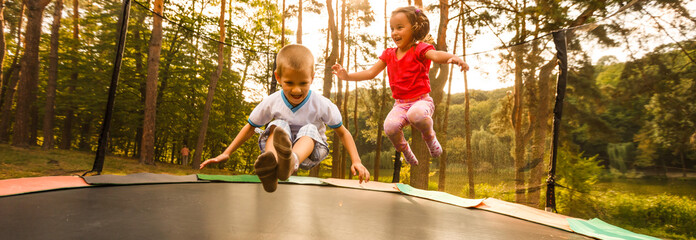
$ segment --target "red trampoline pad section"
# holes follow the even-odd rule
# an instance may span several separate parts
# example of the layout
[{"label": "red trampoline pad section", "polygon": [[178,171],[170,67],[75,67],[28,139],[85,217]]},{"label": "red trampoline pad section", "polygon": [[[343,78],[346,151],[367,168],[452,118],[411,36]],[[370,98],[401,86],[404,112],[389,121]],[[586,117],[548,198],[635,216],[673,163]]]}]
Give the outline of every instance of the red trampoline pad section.
[{"label": "red trampoline pad section", "polygon": [[80,176],[47,176],[45,177],[22,178],[14,179],[0,180],[0,196],[14,195],[18,194],[64,188],[85,187],[89,186]]}]

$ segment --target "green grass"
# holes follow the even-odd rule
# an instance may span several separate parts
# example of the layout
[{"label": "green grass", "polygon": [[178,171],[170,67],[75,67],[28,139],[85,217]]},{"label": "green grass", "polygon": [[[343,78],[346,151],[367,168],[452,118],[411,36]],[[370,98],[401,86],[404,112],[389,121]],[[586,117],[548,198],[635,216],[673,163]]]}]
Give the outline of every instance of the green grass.
[{"label": "green grass", "polygon": [[[32,147],[28,149],[18,148],[5,144],[0,144],[0,179],[5,179],[27,177],[50,176],[80,175],[87,171],[91,170],[95,158],[95,154],[90,152],[83,152],[64,150],[43,150],[38,147]],[[230,171],[208,168],[202,170],[192,169],[188,166],[184,166],[158,162],[154,166],[150,165],[140,164],[137,159],[110,156],[106,156],[102,174],[127,175],[127,174],[144,172],[155,173],[164,173],[176,175],[184,175],[201,173],[208,174],[234,174]]]}]

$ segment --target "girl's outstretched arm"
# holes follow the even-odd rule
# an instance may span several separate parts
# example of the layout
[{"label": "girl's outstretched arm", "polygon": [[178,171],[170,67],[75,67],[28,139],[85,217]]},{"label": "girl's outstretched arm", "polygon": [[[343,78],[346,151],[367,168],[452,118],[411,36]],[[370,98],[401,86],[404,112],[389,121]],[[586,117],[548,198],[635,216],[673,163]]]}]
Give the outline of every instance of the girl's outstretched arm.
[{"label": "girl's outstretched arm", "polygon": [[378,60],[373,66],[366,70],[358,72],[352,73],[348,73],[346,69],[343,68],[340,64],[336,64],[332,66],[333,72],[339,79],[343,80],[352,81],[356,81],[369,80],[375,78],[379,73],[383,71],[386,65],[382,60]]},{"label": "girl's outstretched arm", "polygon": [[459,66],[460,66],[461,70],[464,71],[468,71],[469,67],[467,63],[457,56],[447,52],[435,50],[430,50],[425,53],[426,58],[427,58],[439,64],[455,64]]}]

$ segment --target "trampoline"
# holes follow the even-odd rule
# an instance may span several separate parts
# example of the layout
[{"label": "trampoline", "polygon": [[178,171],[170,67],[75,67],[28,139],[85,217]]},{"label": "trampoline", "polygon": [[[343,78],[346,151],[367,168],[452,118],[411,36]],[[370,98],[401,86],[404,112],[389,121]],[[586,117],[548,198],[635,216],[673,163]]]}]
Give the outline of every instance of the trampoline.
[{"label": "trampoline", "polygon": [[[225,176],[221,175],[198,175],[176,176],[164,174],[141,173],[124,176],[102,175],[85,177],[61,176],[0,180],[0,239],[323,239],[589,239],[593,237],[611,239],[630,237],[634,239],[647,239],[651,237],[632,233],[607,224],[573,218],[495,199],[465,199],[441,192],[415,189],[408,185],[374,182],[359,184],[357,180],[325,179],[292,176],[288,182],[283,182],[274,193],[265,193],[256,176],[250,175]],[[613,227],[615,231],[606,231]]]},{"label": "trampoline", "polygon": [[71,189],[13,196],[0,199],[0,231],[3,239],[243,239],[589,239],[580,235],[518,219],[490,212],[459,207],[401,194],[336,187],[284,184],[274,193],[266,193],[258,183],[178,183],[173,184],[133,185]]}]

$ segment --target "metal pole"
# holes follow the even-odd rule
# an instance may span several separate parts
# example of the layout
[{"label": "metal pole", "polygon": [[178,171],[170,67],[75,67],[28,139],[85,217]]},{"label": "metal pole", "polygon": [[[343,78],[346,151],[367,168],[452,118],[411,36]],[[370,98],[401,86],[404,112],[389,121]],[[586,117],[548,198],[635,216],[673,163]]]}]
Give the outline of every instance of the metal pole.
[{"label": "metal pole", "polygon": [[128,26],[128,22],[130,13],[131,0],[123,0],[123,5],[121,14],[119,18],[119,35],[116,51],[111,81],[109,88],[108,99],[97,150],[95,159],[92,170],[84,173],[83,176],[91,172],[96,172],[98,176],[102,171],[103,168],[105,155],[108,143],[108,136],[112,117],[116,91],[117,88],[121,65],[125,45]]},{"label": "metal pole", "polygon": [[401,153],[397,151],[395,151],[394,162],[394,169],[393,174],[392,183],[399,183],[400,181],[400,174],[402,163],[400,157],[401,157]]},{"label": "metal pole", "polygon": [[559,74],[557,82],[557,91],[555,100],[553,124],[553,130],[551,164],[547,180],[546,207],[546,211],[551,211],[556,212],[555,191],[555,177],[557,154],[559,131],[561,124],[562,111],[565,94],[567,78],[567,52],[566,48],[567,44],[566,39],[566,30],[555,32],[553,32],[553,37],[557,52],[557,56],[560,74]]}]

